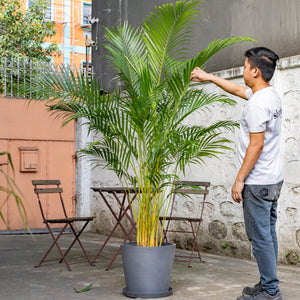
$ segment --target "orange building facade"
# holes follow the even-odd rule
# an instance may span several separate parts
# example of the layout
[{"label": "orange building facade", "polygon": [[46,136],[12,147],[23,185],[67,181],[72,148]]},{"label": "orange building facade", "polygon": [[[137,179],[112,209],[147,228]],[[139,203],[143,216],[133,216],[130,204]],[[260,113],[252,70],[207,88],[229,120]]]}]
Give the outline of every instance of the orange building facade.
[{"label": "orange building facade", "polygon": [[[45,40],[45,44],[56,42],[59,48],[59,56],[55,56],[51,59],[53,63],[69,65],[72,67],[76,66],[76,68],[85,69],[87,59],[91,66],[91,49],[86,47],[86,39],[91,40],[91,26],[92,0],[49,0],[47,12],[44,19],[53,21],[56,27],[56,35]],[[36,0],[26,0],[27,8]]]}]

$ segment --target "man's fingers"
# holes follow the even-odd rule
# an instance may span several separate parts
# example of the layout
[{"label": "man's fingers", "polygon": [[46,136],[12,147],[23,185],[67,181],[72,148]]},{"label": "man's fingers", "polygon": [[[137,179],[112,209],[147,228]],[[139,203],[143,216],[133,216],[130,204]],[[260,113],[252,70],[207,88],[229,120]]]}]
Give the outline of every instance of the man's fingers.
[{"label": "man's fingers", "polygon": [[191,81],[195,81],[200,82],[199,78],[198,77],[196,72],[200,70],[202,70],[198,67],[194,68],[194,69],[191,73],[190,79]]},{"label": "man's fingers", "polygon": [[243,201],[243,199],[241,193],[236,192],[232,192],[232,198],[235,202],[239,203]]},{"label": "man's fingers", "polygon": [[195,72],[192,72],[190,78],[190,80],[196,81],[200,81],[199,80],[195,74],[193,73]]}]

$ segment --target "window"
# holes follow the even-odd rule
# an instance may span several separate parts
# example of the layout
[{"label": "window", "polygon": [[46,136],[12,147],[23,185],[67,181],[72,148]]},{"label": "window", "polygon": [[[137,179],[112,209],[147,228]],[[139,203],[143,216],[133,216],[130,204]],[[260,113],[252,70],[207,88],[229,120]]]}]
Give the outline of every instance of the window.
[{"label": "window", "polygon": [[90,25],[91,16],[92,12],[92,7],[91,3],[85,3],[84,1],[82,8],[82,24],[85,25]]},{"label": "window", "polygon": [[48,4],[45,14],[45,19],[47,20],[51,20],[52,18],[52,4],[51,2],[53,1],[49,0],[48,0]]},{"label": "window", "polygon": [[[48,4],[45,12],[45,20],[51,20],[52,16],[52,6],[51,4],[52,0],[48,0]],[[39,1],[37,0],[28,0],[28,8],[33,5],[35,4],[35,2]]]}]

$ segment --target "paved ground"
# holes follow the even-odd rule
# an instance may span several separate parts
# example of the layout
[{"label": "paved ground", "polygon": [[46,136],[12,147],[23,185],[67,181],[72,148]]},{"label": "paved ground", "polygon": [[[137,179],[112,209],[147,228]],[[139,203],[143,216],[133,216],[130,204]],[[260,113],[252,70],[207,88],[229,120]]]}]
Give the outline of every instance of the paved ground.
[{"label": "paved ground", "polygon": [[[44,299],[48,300],[73,299],[130,299],[122,295],[121,291],[125,284],[120,256],[109,271],[105,271],[108,261],[99,257],[95,267],[90,266],[86,263],[72,265],[72,271],[68,271],[64,264],[59,264],[55,262],[49,262],[39,268],[33,268],[39,261],[50,242],[48,235],[36,235],[32,238],[28,235],[8,235],[0,237],[0,299],[21,299],[27,300]],[[248,284],[256,283],[258,279],[256,264],[246,260],[203,254],[205,263],[194,263],[192,268],[187,268],[187,263],[175,262],[172,275],[171,286],[175,293],[166,299],[176,300],[191,299],[216,300],[235,300],[240,294],[243,287]],[[300,300],[300,267],[279,266],[280,287],[284,295],[283,300]],[[95,256],[104,237],[89,233],[84,235],[82,239],[91,257]],[[119,240],[115,239],[106,249],[106,254],[111,256],[118,248]],[[82,289],[92,283],[92,287],[89,291],[81,293],[75,293],[74,288],[78,290]],[[72,259],[76,258],[81,253],[75,249],[72,253]],[[70,239],[69,235],[64,240],[64,245]]]}]

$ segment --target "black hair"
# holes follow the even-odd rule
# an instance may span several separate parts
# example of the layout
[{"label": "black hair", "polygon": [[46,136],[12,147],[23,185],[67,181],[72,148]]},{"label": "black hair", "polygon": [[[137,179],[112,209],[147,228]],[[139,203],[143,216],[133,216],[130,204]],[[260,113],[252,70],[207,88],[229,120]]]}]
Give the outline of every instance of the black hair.
[{"label": "black hair", "polygon": [[276,63],[279,58],[273,51],[267,48],[263,47],[256,47],[250,49],[246,51],[244,55],[248,58],[248,61],[251,67],[252,68],[256,68],[260,69],[262,76],[262,77],[266,82],[270,81],[274,73],[276,67]]}]

